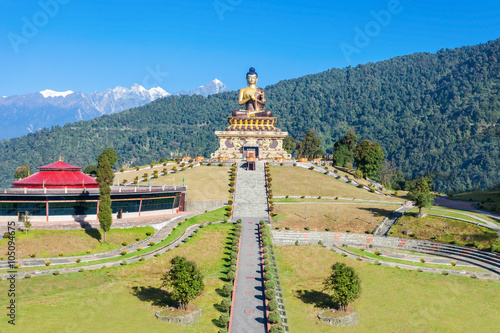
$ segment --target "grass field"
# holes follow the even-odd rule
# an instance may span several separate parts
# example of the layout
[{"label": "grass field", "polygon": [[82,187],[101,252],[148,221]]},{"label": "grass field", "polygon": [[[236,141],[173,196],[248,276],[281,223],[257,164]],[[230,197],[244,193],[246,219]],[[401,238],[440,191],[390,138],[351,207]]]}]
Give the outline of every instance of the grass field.
[{"label": "grass field", "polygon": [[[173,185],[174,183],[177,185],[181,185],[184,177],[184,183],[188,186],[187,193],[187,201],[194,201],[224,200],[229,198],[229,166],[208,166],[205,165],[189,169],[165,176],[159,176],[159,179],[150,179],[150,185]],[[135,174],[133,172],[122,175],[128,180],[134,180],[129,175]],[[137,172],[140,178],[144,174],[143,170]],[[140,183],[140,185],[147,185],[147,181],[146,183]],[[168,170],[172,170],[170,166]],[[116,177],[120,177],[118,174]]]},{"label": "grass field", "polygon": [[[307,226],[312,231],[324,231],[329,227],[332,231],[343,232],[349,231],[355,233],[364,233],[365,231],[372,230],[391,212],[399,206],[396,202],[394,206],[378,205],[375,203],[367,203],[337,202],[323,203],[318,200],[319,203],[300,203],[284,204],[276,203],[275,211],[279,215],[273,219],[278,222],[273,223],[273,227],[279,227],[283,229],[290,226],[290,230],[304,231]],[[306,215],[306,207],[307,209],[307,220],[305,219]],[[337,222],[334,221],[337,215]],[[370,211],[372,212],[371,218]]]},{"label": "grass field", "polygon": [[[109,251],[121,247],[123,242],[130,244],[135,243],[137,238],[143,239],[147,238],[146,232],[154,233],[154,228],[150,227],[135,227],[124,229],[112,229],[107,232],[107,242],[102,242],[103,233],[99,230],[94,229],[84,230],[30,230],[27,235],[20,232],[16,232],[16,258],[28,258],[31,254],[35,254],[37,258],[52,257],[58,256],[61,252],[66,256],[70,256],[85,255],[88,249],[93,253],[97,253]],[[0,249],[7,249],[8,239],[4,239],[0,241]],[[6,256],[3,250],[0,257]]]},{"label": "grass field", "polygon": [[[216,289],[222,286],[222,272],[227,270],[224,266],[224,244],[232,228],[231,224],[216,224],[202,229],[194,235],[191,241],[159,257],[147,261],[114,268],[55,276],[48,276],[19,280],[17,286],[16,303],[18,307],[16,329],[25,332],[151,332],[163,331],[168,332],[217,332],[218,328],[211,322],[221,314],[212,306],[222,298],[216,293]],[[160,288],[161,283],[160,278],[169,267],[171,258],[176,255],[180,255],[196,262],[204,275],[205,290],[203,294],[191,303],[202,308],[203,312],[200,322],[192,326],[182,327],[164,323],[156,319],[155,312],[166,306],[169,301],[169,293]],[[8,282],[3,280],[0,284],[0,295],[7,295]],[[7,316],[0,321],[0,332],[11,330],[6,324]]]},{"label": "grass field", "polygon": [[298,167],[278,166],[271,166],[270,170],[273,180],[272,185],[273,195],[278,196],[284,196],[288,195],[299,196],[313,196],[334,197],[355,198],[359,199],[380,200],[404,202],[399,198],[386,197],[378,195],[345,183],[330,176],[314,171]]},{"label": "grass field", "polygon": [[[374,265],[342,257],[319,246],[291,246],[287,247],[275,247],[276,256],[282,290],[291,332],[441,332],[496,332],[500,324],[498,313],[500,306],[500,283],[468,278],[416,272]],[[359,312],[360,322],[355,328],[336,328],[319,322],[317,314],[329,306],[334,306],[327,294],[322,291],[322,281],[331,273],[331,265],[339,260],[356,269],[362,280],[362,295],[352,304]]]},{"label": "grass field", "polygon": [[[446,219],[446,225],[443,217],[427,216],[420,218],[416,218],[410,213],[406,213],[404,219],[404,227],[402,224],[403,220],[401,218],[390,232],[390,236],[397,237],[409,237],[401,232],[406,231],[412,231],[418,239],[433,240],[440,242],[449,243],[456,240],[457,245],[472,245],[475,241],[479,244],[478,248],[483,249],[489,249],[493,244],[500,245],[500,241],[496,232],[481,226],[477,227],[476,225],[449,218]],[[442,230],[444,226],[445,231]]]},{"label": "grass field", "polygon": [[[446,216],[459,218],[471,221],[481,223],[485,222],[480,220],[486,220],[493,223],[500,223],[500,221],[494,219],[486,215],[480,213],[467,211],[439,206],[433,206],[430,208],[422,208],[423,213],[428,214],[442,215]],[[418,213],[418,208],[413,208],[408,212],[414,213]]]}]

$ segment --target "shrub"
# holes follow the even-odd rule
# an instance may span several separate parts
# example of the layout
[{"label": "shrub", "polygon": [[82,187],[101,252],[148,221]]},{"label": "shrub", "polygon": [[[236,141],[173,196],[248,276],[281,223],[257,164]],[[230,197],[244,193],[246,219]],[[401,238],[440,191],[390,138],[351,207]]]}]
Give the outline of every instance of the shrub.
[{"label": "shrub", "polygon": [[327,231],[331,231],[331,228],[327,227],[329,228],[324,229]]},{"label": "shrub", "polygon": [[104,265],[100,268],[102,269],[106,269],[107,267],[108,266]]},{"label": "shrub", "polygon": [[290,230],[290,227],[288,226],[284,228],[287,230]]},{"label": "shrub", "polygon": [[152,240],[149,244],[150,246],[154,246],[155,244],[154,240],[153,242]]},{"label": "shrub", "polygon": [[138,260],[141,261],[145,261],[145,259],[146,258],[142,257]]},{"label": "shrub", "polygon": [[75,261],[78,263],[82,262],[81,261],[81,259],[79,258]]},{"label": "shrub", "polygon": [[48,266],[52,263],[49,261],[45,261],[45,265]]},{"label": "shrub", "polygon": [[137,250],[140,251],[142,250],[142,247],[138,247]]},{"label": "shrub", "polygon": [[376,250],[374,252],[375,255],[380,255],[380,251]]},{"label": "shrub", "polygon": [[397,264],[395,267],[396,269],[400,269],[400,268]]},{"label": "shrub", "polygon": [[446,271],[444,270],[440,273],[443,275],[447,275],[450,274]]},{"label": "shrub", "polygon": [[128,244],[125,240],[122,244],[122,246],[127,246]]},{"label": "shrub", "polygon": [[53,275],[58,275],[61,273],[57,270],[53,272]]},{"label": "shrub", "polygon": [[146,236],[148,236],[148,237],[152,235],[152,233],[150,232],[146,232]]},{"label": "shrub", "polygon": [[279,323],[281,319],[279,313],[275,312],[271,312],[268,317],[269,321],[271,324],[275,324]]},{"label": "shrub", "polygon": [[275,285],[274,281],[269,280],[264,283],[264,286],[267,291],[268,290],[273,290],[275,289]]},{"label": "shrub", "polygon": [[268,265],[267,264],[264,268],[264,272],[273,272],[273,270],[272,266]]},{"label": "shrub", "polygon": [[262,251],[264,252],[262,253],[267,253],[268,251],[268,250],[265,246]]},{"label": "shrub", "polygon": [[425,263],[425,259],[424,258],[420,258],[420,262],[423,263]]},{"label": "shrub", "polygon": [[121,263],[121,265],[127,265],[128,264],[127,260],[123,260]]},{"label": "shrub", "polygon": [[223,287],[223,291],[226,295],[230,296],[233,290],[233,284],[229,283],[226,283]]},{"label": "shrub", "polygon": [[318,199],[321,199],[323,197],[319,196],[318,195]]},{"label": "shrub", "polygon": [[17,268],[15,269],[19,268],[20,265],[19,264],[15,264],[14,267],[15,268]]},{"label": "shrub", "polygon": [[231,305],[231,300],[230,300],[226,298],[225,298],[221,301],[220,308],[225,312],[227,312],[229,309]]},{"label": "shrub", "polygon": [[304,199],[306,197],[303,195],[302,194],[301,199]]},{"label": "shrub", "polygon": [[140,238],[138,237],[134,240],[139,241],[140,241]]},{"label": "shrub", "polygon": [[231,281],[233,281],[236,277],[236,276],[235,272],[231,271],[227,274],[228,279]]},{"label": "shrub", "polygon": [[310,230],[310,227],[308,226],[304,228],[306,229],[304,230]]},{"label": "shrub", "polygon": [[285,198],[289,198],[289,195],[286,195]]},{"label": "shrub", "polygon": [[35,255],[34,253],[30,255],[31,258],[35,258],[36,257],[36,253]]},{"label": "shrub", "polygon": [[236,265],[237,264],[237,260],[235,259],[231,259],[231,263],[232,265]]},{"label": "shrub", "polygon": [[275,299],[276,295],[275,291],[273,290],[265,290],[265,295],[266,299],[271,300]]},{"label": "shrub", "polygon": [[263,254],[263,259],[268,259],[268,254],[266,253]]},{"label": "shrub", "polygon": [[318,245],[323,246],[323,244],[322,240],[319,240],[318,243]]},{"label": "shrub", "polygon": [[373,248],[373,245],[371,244],[370,243],[369,248]]},{"label": "shrub", "polygon": [[278,304],[277,301],[273,300],[274,301],[270,301],[268,304],[268,307],[270,311],[274,311],[278,308]]},{"label": "shrub", "polygon": [[474,274],[472,274],[471,273],[470,278],[474,278],[474,279],[478,277]]},{"label": "shrub", "polygon": [[284,331],[283,327],[279,325],[273,325],[269,331],[269,333],[283,333]]},{"label": "shrub", "polygon": [[296,239],[295,245],[299,245],[299,241],[297,240]]},{"label": "shrub", "polygon": [[374,263],[374,265],[380,265],[380,262],[377,260],[375,260]]},{"label": "shrub", "polygon": [[358,261],[362,261],[361,257],[356,257],[357,262]]},{"label": "shrub", "polygon": [[237,270],[237,269],[236,265],[231,265],[230,268],[230,270],[236,272]]},{"label": "shrub", "polygon": [[237,259],[238,257],[238,253],[233,251],[234,252],[231,252],[230,258],[233,259]]},{"label": "shrub", "polygon": [[124,249],[122,252],[121,250],[121,255],[126,255],[127,253],[126,249],[125,251]]},{"label": "shrub", "polygon": [[31,274],[26,274],[25,277],[26,278],[28,279],[32,277]]},{"label": "shrub", "polygon": [[456,263],[455,261],[451,261],[450,263],[453,267],[454,265],[455,267]]},{"label": "shrub", "polygon": [[345,253],[341,253],[342,258],[343,257],[347,257],[347,254]]},{"label": "shrub", "polygon": [[223,326],[227,326],[228,322],[229,324],[230,317],[228,315],[224,314],[223,314],[221,315],[220,315],[219,319],[219,323]]},{"label": "shrub", "polygon": [[65,253],[61,252],[59,254],[60,257],[64,256],[64,254]]},{"label": "shrub", "polygon": [[348,233],[352,232],[351,231],[350,229],[345,231]]},{"label": "shrub", "polygon": [[273,274],[270,272],[266,272],[264,275],[264,279],[269,280],[273,280],[274,278]]},{"label": "shrub", "polygon": [[419,268],[418,267],[417,272],[423,272],[421,268]]},{"label": "shrub", "polygon": [[87,250],[86,253],[89,254],[91,253],[91,250]]}]

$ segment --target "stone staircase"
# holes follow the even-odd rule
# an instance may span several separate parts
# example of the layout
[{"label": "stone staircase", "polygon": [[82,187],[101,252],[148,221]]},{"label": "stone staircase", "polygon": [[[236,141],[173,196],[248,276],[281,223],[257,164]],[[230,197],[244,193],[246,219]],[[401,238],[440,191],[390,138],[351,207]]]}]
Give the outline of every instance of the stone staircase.
[{"label": "stone staircase", "polygon": [[256,162],[256,171],[250,171],[246,170],[246,163],[239,161],[238,166],[236,180],[235,195],[233,207],[233,216],[231,220],[233,222],[239,219],[251,218],[251,220],[259,222],[261,220],[269,222],[268,204],[265,179],[264,162]]}]

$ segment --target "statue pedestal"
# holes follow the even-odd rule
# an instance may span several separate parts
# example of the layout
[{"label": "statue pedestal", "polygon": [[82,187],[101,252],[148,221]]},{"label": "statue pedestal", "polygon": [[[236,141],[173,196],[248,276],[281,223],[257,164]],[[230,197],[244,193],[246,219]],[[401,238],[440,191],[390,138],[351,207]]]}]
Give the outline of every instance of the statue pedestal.
[{"label": "statue pedestal", "polygon": [[291,159],[291,155],[286,152],[283,148],[283,139],[289,134],[286,132],[281,132],[278,128],[273,131],[246,131],[246,130],[220,131],[214,132],[219,139],[219,149],[210,156],[215,159],[223,157],[230,159],[245,159],[252,156],[262,159]]}]

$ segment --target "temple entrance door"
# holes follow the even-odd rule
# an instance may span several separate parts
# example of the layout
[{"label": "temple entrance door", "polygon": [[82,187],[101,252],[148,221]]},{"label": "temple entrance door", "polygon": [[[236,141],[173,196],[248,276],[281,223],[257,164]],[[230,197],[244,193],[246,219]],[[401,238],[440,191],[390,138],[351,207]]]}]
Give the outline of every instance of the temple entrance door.
[{"label": "temple entrance door", "polygon": [[259,148],[257,147],[244,147],[243,156],[245,159],[249,157],[253,157],[258,158],[258,154]]}]

